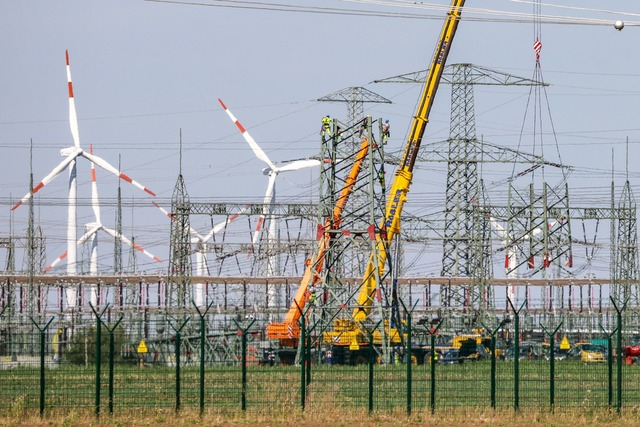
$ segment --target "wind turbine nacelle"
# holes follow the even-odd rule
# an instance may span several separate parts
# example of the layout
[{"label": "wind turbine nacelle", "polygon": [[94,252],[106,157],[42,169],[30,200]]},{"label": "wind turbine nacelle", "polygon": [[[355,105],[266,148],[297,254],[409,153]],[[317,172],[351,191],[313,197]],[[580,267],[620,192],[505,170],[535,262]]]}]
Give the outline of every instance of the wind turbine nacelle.
[{"label": "wind turbine nacelle", "polygon": [[262,170],[263,175],[268,176],[272,173],[272,169],[268,167],[267,167]]},{"label": "wind turbine nacelle", "polygon": [[88,231],[94,228],[100,226],[98,225],[101,225],[96,222],[88,222],[90,223],[86,223],[84,227],[86,231]]},{"label": "wind turbine nacelle", "polygon": [[60,150],[60,152],[61,156],[66,157],[72,156],[72,155],[76,154],[77,151],[80,150],[78,147],[72,146],[70,147],[64,148]]}]

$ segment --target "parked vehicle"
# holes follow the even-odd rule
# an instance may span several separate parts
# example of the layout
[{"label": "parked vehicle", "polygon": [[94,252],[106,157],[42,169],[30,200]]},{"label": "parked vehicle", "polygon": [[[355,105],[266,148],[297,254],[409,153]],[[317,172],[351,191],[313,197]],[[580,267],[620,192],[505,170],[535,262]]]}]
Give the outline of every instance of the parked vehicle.
[{"label": "parked vehicle", "polygon": [[606,354],[606,347],[602,345],[594,344],[587,342],[580,342],[575,344],[568,353],[568,356],[572,358],[580,358],[581,361],[586,364],[599,363],[603,363],[607,361]]},{"label": "parked vehicle", "polygon": [[588,344],[590,345],[583,346],[581,356],[581,361],[587,364],[596,363],[604,363],[607,359],[605,355],[606,353],[606,348],[600,345]]},{"label": "parked vehicle", "polygon": [[464,363],[465,358],[460,358],[458,349],[447,350],[440,358],[440,363],[446,365],[460,364]]},{"label": "parked vehicle", "polygon": [[[566,360],[568,357],[569,349],[562,349],[559,343],[554,344],[554,360]],[[542,347],[545,360],[550,360],[551,356],[550,346],[549,343],[543,343]]]},{"label": "parked vehicle", "polygon": [[[519,353],[518,358],[521,360],[527,359],[528,360],[534,360],[543,357],[543,352],[541,343],[536,342],[524,341],[519,344]],[[514,347],[512,346],[506,350],[504,359],[509,360],[513,360],[515,355],[514,354]]]}]

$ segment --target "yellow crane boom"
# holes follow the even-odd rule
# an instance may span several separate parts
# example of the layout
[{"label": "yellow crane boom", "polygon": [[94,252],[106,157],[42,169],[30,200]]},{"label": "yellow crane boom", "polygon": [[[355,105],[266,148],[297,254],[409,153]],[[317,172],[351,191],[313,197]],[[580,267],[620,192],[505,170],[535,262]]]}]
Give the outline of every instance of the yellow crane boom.
[{"label": "yellow crane boom", "polygon": [[[383,275],[387,254],[387,248],[394,238],[400,231],[400,219],[412,179],[413,171],[418,152],[429,117],[435,95],[437,91],[453,39],[455,35],[465,0],[453,0],[439,38],[418,105],[417,111],[413,119],[410,134],[404,150],[403,156],[395,175],[387,201],[385,219],[380,228],[383,232],[378,234],[376,240],[376,254],[372,253],[365,271],[363,283],[358,295],[357,306],[354,310],[353,317],[359,323],[366,319],[370,312],[376,290],[376,278]],[[374,268],[379,268],[379,275],[375,274]]]}]

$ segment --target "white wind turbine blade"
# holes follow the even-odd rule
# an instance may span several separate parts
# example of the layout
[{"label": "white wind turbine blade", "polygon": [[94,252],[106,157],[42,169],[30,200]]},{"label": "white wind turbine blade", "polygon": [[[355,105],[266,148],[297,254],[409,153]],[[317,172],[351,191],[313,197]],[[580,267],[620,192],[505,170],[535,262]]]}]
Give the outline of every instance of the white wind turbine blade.
[{"label": "white wind turbine blade", "polygon": [[90,223],[86,225],[91,228],[82,236],[78,239],[76,247],[77,246],[79,246],[83,244],[93,235],[99,230],[104,227],[101,224],[97,223]]},{"label": "white wind turbine blade", "polygon": [[67,157],[46,176],[41,182],[34,186],[33,190],[28,193],[18,202],[10,210],[16,210],[20,205],[29,200],[32,196],[49,183],[67,167],[81,152],[81,150],[74,150],[73,154],[72,154]]},{"label": "white wind turbine blade", "polygon": [[80,148],[79,132],[77,116],[74,97],[72,80],[71,76],[69,56],[68,50],[65,51],[66,61],[66,67],[68,82],[69,103],[69,107],[70,127],[74,142],[75,147]]},{"label": "white wind turbine blade", "polygon": [[125,174],[120,172],[112,166],[105,160],[95,155],[90,154],[83,151],[79,154],[92,162],[93,162],[102,168],[124,180],[132,184],[142,190],[155,197],[156,194],[138,182],[134,180]]},{"label": "white wind turbine blade", "polygon": [[259,241],[260,237],[263,227],[266,216],[271,212],[271,204],[273,200],[275,185],[276,173],[271,173],[269,176],[269,180],[267,190],[264,198],[263,205],[263,213],[260,215],[252,241],[252,251]]},{"label": "white wind turbine blade", "polygon": [[506,231],[502,225],[498,222],[496,218],[490,216],[489,221],[490,219],[490,223],[499,236],[504,240],[506,240]]},{"label": "white wind turbine blade", "polygon": [[148,257],[161,264],[162,260],[143,248],[139,245],[133,243],[127,238],[121,234],[120,235],[113,230],[103,226],[102,229],[113,237],[118,238],[124,243],[144,254]]},{"label": "white wind turbine blade", "polygon": [[279,174],[279,172],[293,171],[311,167],[320,166],[321,162],[319,160],[311,159],[306,160],[298,160],[293,162],[287,163],[282,166],[277,168],[276,170]]},{"label": "white wind turbine blade", "polygon": [[236,125],[242,134],[244,138],[250,146],[258,159],[262,160],[264,162],[273,170],[277,169],[276,168],[275,164],[271,161],[263,150],[259,146],[251,136],[248,132],[226,106],[221,99],[217,99],[222,106],[225,111],[231,119]]},{"label": "white wind turbine blade", "polygon": [[[101,227],[99,224],[93,223],[88,225],[93,225],[93,227],[87,232],[78,240],[76,245],[77,247],[84,243],[90,237],[98,231]],[[65,259],[68,255],[68,251],[66,251],[54,261],[49,265],[42,271],[46,274],[61,261]]]},{"label": "white wind turbine blade", "polygon": [[[91,191],[92,207],[95,217],[96,222],[101,225],[101,220],[99,203],[96,176],[95,164],[91,161]],[[93,153],[92,144],[90,147],[90,151],[92,155]]]}]

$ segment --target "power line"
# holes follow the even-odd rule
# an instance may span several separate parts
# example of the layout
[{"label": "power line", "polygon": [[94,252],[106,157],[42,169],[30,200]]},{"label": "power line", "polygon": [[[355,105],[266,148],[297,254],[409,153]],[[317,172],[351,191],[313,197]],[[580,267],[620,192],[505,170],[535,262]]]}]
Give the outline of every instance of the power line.
[{"label": "power line", "polygon": [[[441,19],[441,14],[432,14],[382,11],[329,7],[305,6],[283,3],[274,3],[254,1],[232,0],[210,0],[211,2],[202,2],[171,0],[144,0],[150,2],[177,4],[177,5],[257,10],[280,12],[351,16],[378,17],[390,19],[408,19],[437,20]],[[464,7],[465,21],[504,23],[532,23],[535,18],[533,14],[498,10]],[[556,15],[541,15],[540,20],[544,24],[613,26],[611,20]],[[449,10],[443,5],[424,3],[418,3],[410,1],[340,0],[346,2],[357,3],[394,8],[398,7],[438,11]],[[582,11],[595,11],[628,16],[640,16],[636,14],[581,8],[575,8]],[[635,26],[640,24],[635,22],[624,22],[629,26]]]}]

